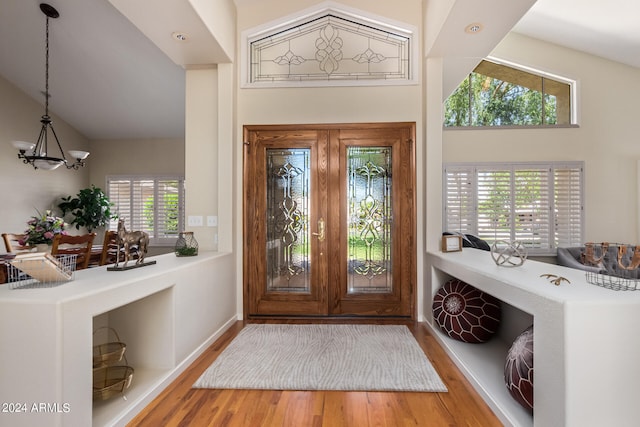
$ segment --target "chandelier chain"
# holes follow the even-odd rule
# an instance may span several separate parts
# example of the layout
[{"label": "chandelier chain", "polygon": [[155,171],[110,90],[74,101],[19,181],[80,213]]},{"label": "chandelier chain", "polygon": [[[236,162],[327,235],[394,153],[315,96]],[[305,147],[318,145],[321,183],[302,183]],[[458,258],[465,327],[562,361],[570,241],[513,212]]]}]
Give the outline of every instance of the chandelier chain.
[{"label": "chandelier chain", "polygon": [[49,98],[49,15],[46,18],[46,32],[45,55],[45,115],[48,116]]}]

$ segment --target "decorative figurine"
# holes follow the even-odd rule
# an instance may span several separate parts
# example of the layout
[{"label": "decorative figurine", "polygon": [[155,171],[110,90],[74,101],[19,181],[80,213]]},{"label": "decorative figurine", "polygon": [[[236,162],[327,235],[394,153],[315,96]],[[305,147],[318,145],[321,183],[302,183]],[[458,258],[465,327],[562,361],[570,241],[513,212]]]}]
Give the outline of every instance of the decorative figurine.
[{"label": "decorative figurine", "polygon": [[[142,231],[127,231],[124,224],[124,220],[120,219],[118,222],[117,237],[117,250],[119,254],[121,246],[124,250],[124,263],[122,267],[119,266],[119,257],[116,257],[116,262],[113,267],[109,267],[106,269],[112,271],[116,270],[118,271],[155,264],[156,261],[145,262],[145,257],[148,249],[149,237],[147,233]],[[138,258],[133,266],[127,266],[130,256],[130,252],[133,247],[137,247],[137,252]]]},{"label": "decorative figurine", "polygon": [[521,242],[514,241],[498,240],[493,243],[491,247],[491,255],[496,265],[506,267],[517,267],[522,266],[527,258],[527,250]]},{"label": "decorative figurine", "polygon": [[549,273],[540,275],[540,277],[542,277],[547,278],[550,282],[557,286],[558,286],[564,281],[565,281],[570,284],[571,282],[567,279],[566,278],[561,276],[557,276],[553,274],[547,274]]},{"label": "decorative figurine", "polygon": [[618,248],[618,254],[617,256],[618,264],[621,268],[625,270],[632,271],[640,267],[640,246],[636,245],[633,251],[633,254],[631,259],[629,265],[623,265],[623,258],[627,251],[627,245],[620,245]]},{"label": "decorative figurine", "polygon": [[[592,242],[585,243],[585,251],[582,255],[582,260],[584,264],[596,266],[601,266],[601,263],[608,251],[609,246],[609,242],[604,242],[598,246]],[[595,255],[597,250],[599,250],[600,254],[599,256]]]}]

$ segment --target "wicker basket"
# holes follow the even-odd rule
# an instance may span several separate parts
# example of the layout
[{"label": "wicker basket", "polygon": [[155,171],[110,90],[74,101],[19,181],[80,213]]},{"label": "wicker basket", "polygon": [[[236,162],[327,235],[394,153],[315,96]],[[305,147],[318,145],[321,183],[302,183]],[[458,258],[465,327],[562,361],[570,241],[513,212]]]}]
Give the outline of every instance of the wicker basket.
[{"label": "wicker basket", "polygon": [[116,395],[124,392],[130,385],[132,380],[134,369],[129,366],[103,366],[93,369],[93,400],[106,400]]},{"label": "wicker basket", "polygon": [[95,368],[105,366],[109,366],[122,360],[124,354],[126,349],[126,345],[120,339],[115,329],[108,327],[102,327],[94,330],[94,336],[99,330],[106,329],[111,332],[112,332],[116,339],[116,341],[109,342],[102,344],[93,346],[93,367]]}]

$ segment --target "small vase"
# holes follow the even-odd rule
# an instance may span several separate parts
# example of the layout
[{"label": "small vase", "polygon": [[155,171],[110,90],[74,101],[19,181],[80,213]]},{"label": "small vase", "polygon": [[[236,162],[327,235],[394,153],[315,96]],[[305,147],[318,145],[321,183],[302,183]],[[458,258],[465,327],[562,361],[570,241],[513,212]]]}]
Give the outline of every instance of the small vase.
[{"label": "small vase", "polygon": [[192,232],[181,232],[176,243],[175,248],[175,255],[179,257],[186,256],[196,256],[198,253],[198,243],[195,238]]},{"label": "small vase", "polygon": [[37,244],[35,245],[37,253],[38,252],[42,252],[51,253],[52,246],[50,244],[44,243],[40,243],[42,244]]}]

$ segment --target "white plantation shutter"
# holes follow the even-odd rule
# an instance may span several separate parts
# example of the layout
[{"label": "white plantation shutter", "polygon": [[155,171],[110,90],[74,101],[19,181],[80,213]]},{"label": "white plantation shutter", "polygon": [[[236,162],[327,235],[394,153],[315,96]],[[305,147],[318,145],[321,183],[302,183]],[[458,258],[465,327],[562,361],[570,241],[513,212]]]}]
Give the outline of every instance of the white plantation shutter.
[{"label": "white plantation shutter", "polygon": [[570,165],[559,165],[554,168],[555,191],[554,196],[555,225],[554,228],[555,247],[565,247],[582,245],[583,241],[583,225],[584,219],[583,212],[583,193],[582,189],[583,175],[583,167],[577,168]]},{"label": "white plantation shutter", "polygon": [[182,199],[181,184],[179,180],[171,179],[164,179],[156,181],[156,192],[157,196],[156,211],[157,214],[156,221],[157,234],[159,238],[178,238],[178,233],[181,229],[180,224],[181,213],[183,210],[180,203]]},{"label": "white plantation shutter", "polygon": [[553,163],[473,164],[445,164],[443,171],[443,214],[444,230],[474,234],[490,243],[499,240],[518,241],[524,244],[531,254],[553,254],[558,246],[575,246],[583,244],[583,162],[572,162],[567,164]]},{"label": "white plantation shutter", "polygon": [[549,167],[526,167],[522,169],[514,169],[514,218],[512,239],[521,242],[528,248],[546,250],[551,249],[550,220],[551,201],[550,172]]},{"label": "white plantation shutter", "polygon": [[477,234],[476,225],[475,190],[475,175],[470,168],[453,166],[445,169],[443,196],[446,202],[443,204],[445,222],[449,226],[444,230],[451,231],[456,231],[468,234]]},{"label": "white plantation shutter", "polygon": [[[180,177],[148,177],[126,176],[108,176],[107,181],[107,193],[111,202],[115,204],[114,209],[120,218],[125,220],[125,225],[128,230],[145,231],[150,235],[150,244],[158,246],[174,244],[177,238],[178,232],[184,229],[184,179]],[[109,230],[117,230],[117,220],[110,223]]]},{"label": "white plantation shutter", "polygon": [[477,189],[478,206],[477,222],[478,238],[492,242],[498,240],[511,240],[511,235],[513,202],[511,170],[507,169],[490,167],[490,168],[477,168],[477,180],[478,184]]},{"label": "white plantation shutter", "polygon": [[153,234],[154,229],[152,224],[144,220],[144,209],[145,201],[153,197],[153,180],[131,180],[132,196],[132,206],[131,211],[126,214],[119,214],[120,218],[125,218],[125,224],[128,230],[134,230],[149,232],[150,239]]},{"label": "white plantation shutter", "polygon": [[[110,202],[114,204],[113,212],[119,214],[120,212],[127,213],[128,217],[130,217],[130,213],[133,208],[133,197],[131,182],[129,179],[117,179],[107,179],[107,190],[106,192]],[[117,219],[111,219],[108,230],[117,230]]]}]

